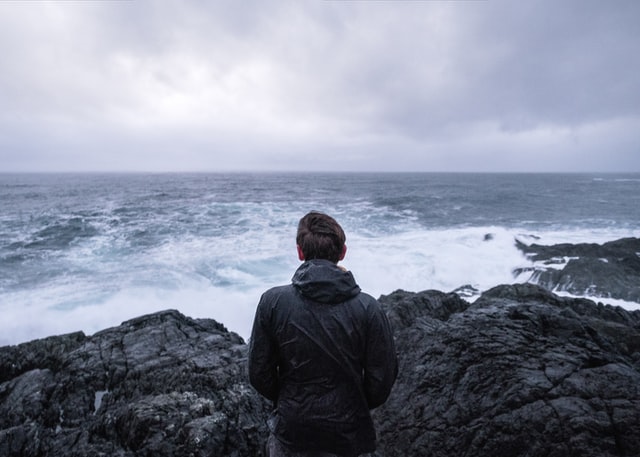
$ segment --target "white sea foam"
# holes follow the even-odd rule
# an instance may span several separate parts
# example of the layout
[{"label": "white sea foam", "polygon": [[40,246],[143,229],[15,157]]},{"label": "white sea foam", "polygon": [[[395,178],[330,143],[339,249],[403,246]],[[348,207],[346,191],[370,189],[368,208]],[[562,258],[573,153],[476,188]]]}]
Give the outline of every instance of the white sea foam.
[{"label": "white sea foam", "polygon": [[69,308],[62,308],[55,304],[62,298],[52,295],[52,290],[42,294],[29,294],[29,297],[21,297],[19,293],[8,298],[15,303],[23,300],[22,307],[4,307],[3,312],[3,320],[0,324],[0,345],[12,344],[37,338],[81,330],[89,334],[117,325],[126,320],[142,315],[166,309],[176,309],[189,316],[196,318],[214,318],[232,330],[240,333],[247,338],[255,305],[263,289],[255,287],[239,290],[215,287],[203,284],[199,287],[195,286],[167,290],[160,286],[132,287],[120,290],[103,299]]},{"label": "white sea foam", "polygon": [[[471,285],[480,291],[496,285],[515,281],[511,270],[528,260],[515,248],[513,235],[509,231],[496,227],[474,227],[472,228],[425,231],[415,231],[375,238],[352,237],[349,247],[350,251],[344,263],[356,272],[360,285],[375,296],[388,293],[396,289],[415,291],[430,289],[449,291],[464,285]],[[485,234],[492,234],[491,240],[484,241]]]},{"label": "white sea foam", "polygon": [[[529,269],[537,267],[516,248],[514,240],[542,244],[594,242],[601,243],[629,236],[640,236],[633,211],[636,186],[631,181],[612,186],[609,176],[594,185],[580,177],[518,176],[366,175],[200,176],[108,176],[20,177],[39,191],[27,198],[19,190],[5,189],[6,197],[0,201],[0,228],[3,238],[0,286],[0,346],[77,330],[90,334],[140,315],[171,308],[193,317],[212,317],[248,339],[256,303],[264,289],[288,282],[299,263],[295,252],[295,233],[298,217],[313,208],[336,216],[347,232],[348,254],[343,264],[352,271],[363,290],[376,297],[400,289],[415,291],[430,289],[449,291],[468,284],[481,292],[499,284],[527,281],[531,273],[513,276],[514,269]],[[79,219],[91,230],[91,236],[79,236],[67,222]],[[621,207],[600,200],[615,201],[624,190]],[[587,194],[575,195],[573,188],[579,185]],[[43,244],[30,247],[35,240]]]},{"label": "white sea foam", "polygon": [[[72,251],[68,259],[79,272],[59,277],[41,288],[2,294],[0,306],[3,316],[0,326],[0,345],[11,344],[36,338],[80,330],[90,334],[140,315],[171,308],[195,318],[213,318],[248,339],[257,300],[265,289],[288,282],[299,263],[296,259],[294,233],[290,227],[282,227],[247,231],[214,238],[190,236],[169,240],[152,249],[123,257],[120,253],[113,257],[95,254],[105,248],[98,237],[95,245]],[[545,244],[568,242],[603,242],[630,234],[601,231],[525,233],[500,227],[473,227],[442,230],[418,230],[412,225],[409,230],[395,230],[387,234],[352,227],[348,231],[348,252],[343,264],[352,271],[363,290],[376,297],[400,289],[411,291],[435,289],[447,292],[469,284],[481,292],[499,284],[527,281],[527,274],[514,278],[513,269],[535,266],[515,246],[515,238]],[[638,309],[640,304],[596,298],[595,300],[620,305],[627,309]]]},{"label": "white sea foam", "polygon": [[587,298],[592,300],[597,303],[602,303],[606,305],[617,306],[630,311],[640,310],[640,303],[632,302],[619,299],[608,298],[604,297],[595,297],[587,295],[579,295],[571,294],[567,292],[563,291],[552,291],[557,295],[565,297],[576,298]]}]

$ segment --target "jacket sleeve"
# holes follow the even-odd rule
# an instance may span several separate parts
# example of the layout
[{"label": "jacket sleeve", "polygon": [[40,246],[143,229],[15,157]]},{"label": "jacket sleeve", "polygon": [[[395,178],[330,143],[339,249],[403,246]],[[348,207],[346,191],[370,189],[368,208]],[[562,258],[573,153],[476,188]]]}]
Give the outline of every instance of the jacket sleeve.
[{"label": "jacket sleeve", "polygon": [[367,345],[364,374],[364,389],[369,408],[373,409],[381,405],[387,400],[398,373],[397,356],[391,326],[381,306],[376,301],[370,315],[367,336]]},{"label": "jacket sleeve", "polygon": [[261,298],[257,308],[250,339],[248,361],[249,380],[252,386],[263,396],[272,401],[277,401],[278,393],[278,384],[277,347],[268,325],[267,312],[267,304],[264,294]]}]

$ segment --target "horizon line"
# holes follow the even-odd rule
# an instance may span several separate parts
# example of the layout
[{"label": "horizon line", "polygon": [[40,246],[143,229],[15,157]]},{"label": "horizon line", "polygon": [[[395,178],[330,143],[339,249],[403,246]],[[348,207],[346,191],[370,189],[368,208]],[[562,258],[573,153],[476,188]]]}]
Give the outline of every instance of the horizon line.
[{"label": "horizon line", "polygon": [[640,170],[634,171],[623,170],[615,171],[536,171],[514,170],[507,171],[495,170],[472,171],[466,170],[455,171],[449,170],[397,170],[393,171],[383,170],[252,170],[236,169],[232,170],[12,170],[8,171],[0,170],[0,175],[37,174],[604,174],[640,174]]}]

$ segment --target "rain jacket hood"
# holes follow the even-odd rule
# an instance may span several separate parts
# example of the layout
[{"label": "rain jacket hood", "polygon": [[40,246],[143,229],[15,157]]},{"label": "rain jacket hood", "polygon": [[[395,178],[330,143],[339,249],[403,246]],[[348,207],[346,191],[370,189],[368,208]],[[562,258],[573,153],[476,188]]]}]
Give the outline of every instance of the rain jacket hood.
[{"label": "rain jacket hood", "polygon": [[347,271],[327,260],[313,259],[302,264],[295,273],[292,279],[292,284],[300,291],[302,295],[310,299],[321,303],[334,304],[343,302],[358,295],[361,289],[356,283],[354,278],[351,272]]}]

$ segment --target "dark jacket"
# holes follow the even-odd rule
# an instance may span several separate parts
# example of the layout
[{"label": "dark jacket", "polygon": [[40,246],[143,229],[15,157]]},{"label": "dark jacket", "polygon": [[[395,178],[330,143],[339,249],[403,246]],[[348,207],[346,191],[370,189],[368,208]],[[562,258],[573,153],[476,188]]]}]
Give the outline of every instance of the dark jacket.
[{"label": "dark jacket", "polygon": [[293,448],[303,450],[321,450],[347,456],[375,451],[375,432],[369,411],[385,402],[397,375],[397,360],[390,325],[379,303],[371,296],[361,292],[352,275],[326,260],[311,260],[302,264],[295,274],[291,285],[272,288],[262,295],[256,313],[249,347],[249,370],[250,382],[260,394],[274,402],[276,407],[272,423],[272,431],[281,442]]}]

